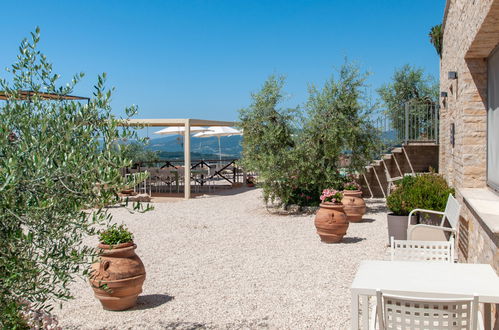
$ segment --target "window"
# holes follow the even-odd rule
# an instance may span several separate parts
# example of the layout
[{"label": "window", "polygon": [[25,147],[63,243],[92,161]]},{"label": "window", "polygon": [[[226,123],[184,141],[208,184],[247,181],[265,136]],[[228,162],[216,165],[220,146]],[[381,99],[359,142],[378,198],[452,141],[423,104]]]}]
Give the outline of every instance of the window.
[{"label": "window", "polygon": [[487,123],[487,182],[489,186],[499,191],[499,51],[497,48],[488,59],[488,100]]}]

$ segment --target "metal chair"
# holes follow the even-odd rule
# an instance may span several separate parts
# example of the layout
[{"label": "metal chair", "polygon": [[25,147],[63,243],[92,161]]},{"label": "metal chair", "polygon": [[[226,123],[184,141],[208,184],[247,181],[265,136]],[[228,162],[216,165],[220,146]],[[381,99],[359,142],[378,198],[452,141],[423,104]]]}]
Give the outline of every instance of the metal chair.
[{"label": "metal chair", "polygon": [[381,330],[392,329],[404,329],[419,330],[428,329],[441,330],[445,329],[460,330],[474,330],[483,329],[483,322],[480,314],[478,310],[478,295],[454,298],[443,298],[437,297],[433,298],[400,296],[383,293],[377,289],[377,301],[370,324],[370,329],[377,329]]},{"label": "metal chair", "polygon": [[[408,225],[407,236],[408,240],[440,241],[448,241],[451,237],[456,235],[459,222],[459,218],[461,206],[453,196],[449,194],[445,210],[444,212],[422,209],[415,209],[410,212],[408,218]],[[437,214],[443,216],[439,225],[419,224],[415,225],[411,225],[411,216],[417,212],[422,213]],[[445,226],[446,219],[450,223],[450,228]]]},{"label": "metal chair", "polygon": [[396,240],[391,236],[391,261],[416,261],[445,262],[454,263],[454,238],[451,237],[450,241],[424,241],[402,240]]}]

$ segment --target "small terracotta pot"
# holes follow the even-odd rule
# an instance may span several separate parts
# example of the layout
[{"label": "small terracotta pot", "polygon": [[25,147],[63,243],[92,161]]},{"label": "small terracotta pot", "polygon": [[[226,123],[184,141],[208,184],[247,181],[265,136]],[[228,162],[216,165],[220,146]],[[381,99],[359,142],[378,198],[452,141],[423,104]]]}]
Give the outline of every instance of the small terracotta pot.
[{"label": "small terracotta pot", "polygon": [[347,220],[350,222],[361,222],[363,216],[366,212],[366,206],[365,202],[362,198],[362,191],[358,190],[343,190],[343,196],[342,203],[344,206],[344,210],[347,216]]},{"label": "small terracotta pot", "polygon": [[321,241],[327,243],[336,243],[340,242],[346,233],[349,225],[346,214],[344,212],[344,206],[340,203],[325,202],[320,204],[320,207],[316,214],[315,220],[315,224],[317,231],[317,233],[320,237]]},{"label": "small terracotta pot", "polygon": [[128,195],[133,193],[135,191],[132,189],[125,189],[120,192],[123,194],[124,194]]},{"label": "small terracotta pot", "polygon": [[133,307],[136,303],[137,297],[142,291],[142,286],[146,276],[145,268],[141,260],[135,253],[136,245],[132,242],[111,246],[99,243],[98,247],[103,250],[100,254],[100,260],[92,265],[92,274],[90,278],[90,283],[94,291],[94,295],[99,299],[104,309],[116,311],[123,310]]}]

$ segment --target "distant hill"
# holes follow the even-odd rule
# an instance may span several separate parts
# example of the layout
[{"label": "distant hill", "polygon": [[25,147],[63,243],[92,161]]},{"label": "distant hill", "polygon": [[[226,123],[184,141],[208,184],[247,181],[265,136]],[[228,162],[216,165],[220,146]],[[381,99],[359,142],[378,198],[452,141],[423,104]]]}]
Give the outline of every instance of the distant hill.
[{"label": "distant hill", "polygon": [[[167,136],[163,137],[150,139],[146,149],[159,152],[160,157],[163,159],[179,159],[183,158],[183,140],[181,136]],[[201,138],[191,137],[191,159],[218,159],[219,155],[218,138],[214,137],[206,138]],[[242,136],[230,136],[228,137],[221,137],[221,144],[222,158],[240,158],[242,150],[241,142],[242,140]]]}]

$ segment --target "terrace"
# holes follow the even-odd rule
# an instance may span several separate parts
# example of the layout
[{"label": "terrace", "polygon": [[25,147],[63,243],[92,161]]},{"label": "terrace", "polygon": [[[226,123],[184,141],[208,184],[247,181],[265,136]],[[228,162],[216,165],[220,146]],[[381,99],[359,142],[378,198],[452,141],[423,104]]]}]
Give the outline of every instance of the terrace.
[{"label": "terrace", "polygon": [[[77,298],[64,304],[62,310],[56,310],[61,325],[65,328],[94,329],[99,328],[164,328],[187,329],[236,328],[348,328],[350,323],[350,285],[360,262],[365,259],[383,260],[387,258],[386,210],[381,200],[368,201],[369,210],[363,222],[351,226],[343,244],[332,245],[321,243],[315,232],[314,215],[298,215],[290,217],[269,214],[262,206],[261,190],[252,188],[225,190],[225,195],[185,200],[179,199],[170,203],[155,203],[155,210],[142,214],[131,214],[123,209],[112,209],[112,214],[132,230],[138,243],[137,253],[145,265],[147,277],[136,307],[123,312],[104,311],[90,290],[86,280],[80,280],[71,287]],[[85,242],[95,246],[96,240]]]},{"label": "terrace", "polygon": [[[249,105],[239,111],[237,135],[244,133],[242,158],[219,159],[191,159],[191,133],[235,126],[235,122],[193,119],[129,119],[137,114],[134,106],[126,109],[126,120],[111,111],[111,91],[105,87],[105,75],[99,76],[91,97],[72,96],[81,73],[63,88],[46,57],[37,51],[39,29],[22,42],[8,79],[1,78],[0,107],[0,210],[0,268],[4,273],[0,279],[0,328],[53,328],[84,329],[160,328],[175,329],[303,328],[372,329],[499,329],[499,108],[499,27],[499,0],[468,2],[447,1],[443,23],[430,29],[430,38],[441,60],[439,92],[422,70],[409,65],[396,69],[391,81],[377,90],[383,109],[367,95],[366,73],[361,67],[347,62],[321,86],[309,85],[307,99],[290,108],[284,77],[271,74],[258,91],[252,92]],[[138,161],[126,153],[139,138],[132,127],[170,127],[179,134],[184,158]],[[127,202],[134,198],[152,204],[131,205]],[[154,63],[159,77],[162,64]],[[147,82],[154,89],[163,83]],[[408,34],[395,45],[400,47]],[[139,69],[148,72],[143,62]]]}]

